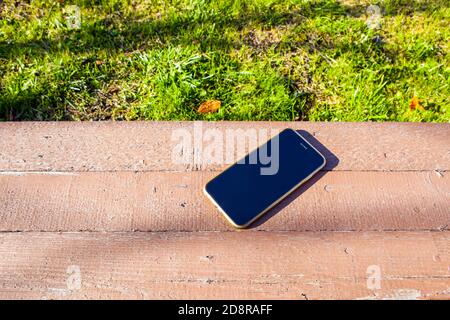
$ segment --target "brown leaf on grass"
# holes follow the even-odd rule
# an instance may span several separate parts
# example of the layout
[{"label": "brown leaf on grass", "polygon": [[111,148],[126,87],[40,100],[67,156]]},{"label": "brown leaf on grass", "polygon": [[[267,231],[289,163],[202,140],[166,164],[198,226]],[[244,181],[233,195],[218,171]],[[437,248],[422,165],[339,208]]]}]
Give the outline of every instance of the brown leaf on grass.
[{"label": "brown leaf on grass", "polygon": [[97,66],[103,65],[104,63],[104,61],[100,60],[96,60],[95,63]]},{"label": "brown leaf on grass", "polygon": [[110,87],[108,91],[108,93],[113,94],[118,93],[120,91],[120,87],[118,86],[113,85],[113,86]]},{"label": "brown leaf on grass", "polygon": [[410,110],[418,110],[423,111],[425,110],[423,106],[421,105],[418,97],[414,95],[411,101],[409,106]]},{"label": "brown leaf on grass", "polygon": [[216,112],[221,106],[221,101],[217,100],[211,100],[201,103],[197,111],[200,113],[209,113]]}]

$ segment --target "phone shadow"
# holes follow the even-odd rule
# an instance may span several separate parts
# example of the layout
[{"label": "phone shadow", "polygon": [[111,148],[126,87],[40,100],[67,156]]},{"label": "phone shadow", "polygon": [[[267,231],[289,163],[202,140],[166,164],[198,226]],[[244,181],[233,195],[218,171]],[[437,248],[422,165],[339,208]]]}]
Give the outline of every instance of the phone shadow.
[{"label": "phone shadow", "polygon": [[304,130],[295,130],[299,134],[315,148],[325,157],[326,161],[325,167],[310,179],[302,185],[276,205],[261,217],[252,223],[247,229],[252,229],[256,228],[260,226],[277,214],[290,204],[294,200],[305,192],[325,175],[339,164],[339,159],[328,149],[323,145],[312,135],[308,132]]}]

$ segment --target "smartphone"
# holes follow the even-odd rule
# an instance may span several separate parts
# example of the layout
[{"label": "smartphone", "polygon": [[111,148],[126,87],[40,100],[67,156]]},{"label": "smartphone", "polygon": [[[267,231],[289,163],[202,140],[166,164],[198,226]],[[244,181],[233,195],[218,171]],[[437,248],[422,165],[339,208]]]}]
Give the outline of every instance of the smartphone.
[{"label": "smartphone", "polygon": [[236,228],[243,228],[247,227],[324,167],[326,163],[325,157],[301,136],[297,131],[290,129],[285,129],[268,141],[239,160],[207,183],[204,188],[205,193],[224,215],[227,220]]}]

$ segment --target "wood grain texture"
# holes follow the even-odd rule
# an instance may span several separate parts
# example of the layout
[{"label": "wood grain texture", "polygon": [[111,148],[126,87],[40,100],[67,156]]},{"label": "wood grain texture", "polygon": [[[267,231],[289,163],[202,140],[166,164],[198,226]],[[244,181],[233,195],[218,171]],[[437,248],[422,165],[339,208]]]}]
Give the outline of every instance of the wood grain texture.
[{"label": "wood grain texture", "polygon": [[[68,122],[0,123],[0,299],[146,298],[309,299],[450,299],[450,293],[450,137],[450,124],[385,123],[223,122],[201,123],[203,133],[210,129],[223,134],[229,129],[281,129],[291,127],[299,131],[326,156],[328,163],[325,169],[278,206],[249,230],[235,233],[202,193],[202,188],[224,165],[173,162],[172,153],[177,142],[172,140],[172,134],[178,130],[194,131],[193,122]],[[367,280],[378,267],[381,273],[381,288],[368,288]],[[181,150],[186,154],[199,155],[198,148]]]},{"label": "wood grain texture", "polygon": [[[101,231],[197,231],[232,230],[229,225],[218,211],[203,194],[202,189],[206,182],[217,173],[211,172],[84,172],[80,173],[49,174],[45,173],[0,174],[0,231],[78,231],[82,230]],[[259,230],[334,231],[369,230],[445,230],[450,224],[450,173],[424,172],[329,172],[317,177],[296,191],[261,220],[253,226]]]},{"label": "wood grain texture", "polygon": [[[193,132],[193,122],[54,122],[32,122],[22,123],[0,123],[0,171],[153,171],[220,170],[225,166],[209,164],[175,164],[172,160],[172,151],[179,141],[172,141],[172,135],[175,130],[187,130]],[[281,129],[289,127],[298,130],[304,130],[321,144],[319,148],[329,160],[325,170],[360,170],[439,170],[446,171],[450,169],[450,124],[390,123],[319,123],[297,122],[202,122],[203,133],[208,129],[216,129],[223,133],[228,129]],[[189,154],[195,150],[183,150]]]},{"label": "wood grain texture", "polygon": [[[142,233],[6,233],[0,234],[0,298],[66,299],[79,298],[138,298],[161,298],[165,299],[188,298],[301,299],[333,298],[338,299],[417,299],[439,299],[450,298],[450,232],[401,232],[329,233],[269,232],[245,231],[240,232]],[[380,271],[380,289],[371,279],[375,274],[373,270]]]}]

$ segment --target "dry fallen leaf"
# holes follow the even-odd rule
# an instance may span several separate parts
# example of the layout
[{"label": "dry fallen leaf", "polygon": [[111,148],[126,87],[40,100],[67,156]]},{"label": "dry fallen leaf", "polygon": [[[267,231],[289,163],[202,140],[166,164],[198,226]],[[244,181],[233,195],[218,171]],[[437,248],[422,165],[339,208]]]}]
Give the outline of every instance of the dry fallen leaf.
[{"label": "dry fallen leaf", "polygon": [[221,101],[217,100],[211,100],[201,103],[197,111],[200,113],[210,113],[215,112],[219,109],[221,105]]},{"label": "dry fallen leaf", "polygon": [[419,100],[417,96],[414,96],[411,101],[411,102],[409,106],[410,110],[417,110],[424,111],[424,107],[421,105]]},{"label": "dry fallen leaf", "polygon": [[113,85],[113,86],[110,87],[108,91],[110,94],[114,94],[119,92],[120,91],[120,87],[118,86]]},{"label": "dry fallen leaf", "polygon": [[96,60],[95,62],[97,66],[99,66],[105,63],[101,60]]}]

